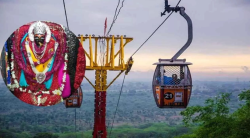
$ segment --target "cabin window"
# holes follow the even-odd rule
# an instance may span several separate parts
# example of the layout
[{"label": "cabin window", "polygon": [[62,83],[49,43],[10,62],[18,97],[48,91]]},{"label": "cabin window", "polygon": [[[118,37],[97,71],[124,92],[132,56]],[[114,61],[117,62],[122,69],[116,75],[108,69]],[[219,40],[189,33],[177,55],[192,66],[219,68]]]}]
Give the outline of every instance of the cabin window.
[{"label": "cabin window", "polygon": [[182,85],[180,86],[187,85],[191,85],[191,80],[190,73],[187,66],[160,66],[158,67],[157,68],[155,72],[154,83],[154,84],[161,85]]}]

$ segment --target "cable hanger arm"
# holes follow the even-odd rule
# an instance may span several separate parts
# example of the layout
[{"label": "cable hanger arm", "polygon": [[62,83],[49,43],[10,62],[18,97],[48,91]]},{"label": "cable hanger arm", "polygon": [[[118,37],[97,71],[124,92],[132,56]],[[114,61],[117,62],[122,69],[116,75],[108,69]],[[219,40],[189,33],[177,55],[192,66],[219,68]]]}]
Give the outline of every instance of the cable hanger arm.
[{"label": "cable hanger arm", "polygon": [[180,15],[181,15],[186,19],[188,26],[188,39],[185,45],[171,58],[171,62],[175,61],[190,45],[193,39],[193,30],[192,21],[189,16],[185,13],[185,9],[184,7],[180,7]]}]

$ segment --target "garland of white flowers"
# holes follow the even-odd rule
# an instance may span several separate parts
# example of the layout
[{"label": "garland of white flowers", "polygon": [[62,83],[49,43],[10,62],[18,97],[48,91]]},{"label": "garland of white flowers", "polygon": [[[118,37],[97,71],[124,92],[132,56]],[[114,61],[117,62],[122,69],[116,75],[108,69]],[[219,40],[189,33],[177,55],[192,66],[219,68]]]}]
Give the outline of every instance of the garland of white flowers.
[{"label": "garland of white flowers", "polygon": [[11,68],[10,66],[11,74],[12,78],[14,82],[14,84],[9,84],[7,87],[12,91],[14,91],[15,88],[19,88],[19,85],[15,75],[14,66],[14,56],[12,52],[11,53],[11,64],[10,62]]},{"label": "garland of white flowers", "polygon": [[[12,52],[11,57],[11,70],[12,78],[14,82],[13,84],[8,84],[8,88],[12,91],[14,91],[15,88],[18,88],[21,92],[25,92],[32,93],[29,89],[28,92],[26,88],[24,89],[21,87],[20,87],[15,74],[14,67],[14,56]],[[63,90],[64,90],[65,85],[66,81],[66,76],[67,64],[68,58],[68,54],[66,51],[64,58],[64,68],[63,70],[64,72],[61,85],[60,88],[56,89],[53,91],[52,92],[54,95],[58,94],[56,95],[61,95]],[[51,94],[51,92],[52,91],[40,91],[33,94],[38,95],[42,95],[41,94],[41,93],[44,94]],[[39,96],[38,96],[38,102],[40,98]],[[40,104],[39,102],[38,105]]]},{"label": "garland of white flowers", "polygon": [[[9,75],[10,68],[8,62],[8,53],[9,52],[5,51],[5,55],[6,67],[6,71],[7,69],[6,73],[6,77],[8,80],[8,78],[12,79],[11,78]],[[8,87],[12,86],[11,85],[11,80],[10,81],[9,83],[7,79],[7,88]],[[6,46],[6,48],[7,48],[7,47]]]}]

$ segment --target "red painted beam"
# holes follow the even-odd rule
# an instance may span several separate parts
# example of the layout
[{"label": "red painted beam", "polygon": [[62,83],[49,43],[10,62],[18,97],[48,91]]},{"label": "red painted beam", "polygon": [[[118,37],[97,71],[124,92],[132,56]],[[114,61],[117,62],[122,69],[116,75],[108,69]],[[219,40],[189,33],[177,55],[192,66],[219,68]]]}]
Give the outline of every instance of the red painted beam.
[{"label": "red painted beam", "polygon": [[95,110],[94,117],[95,117],[94,121],[94,125],[93,138],[105,138],[107,137],[106,124],[105,125],[106,117],[106,91],[95,91]]}]

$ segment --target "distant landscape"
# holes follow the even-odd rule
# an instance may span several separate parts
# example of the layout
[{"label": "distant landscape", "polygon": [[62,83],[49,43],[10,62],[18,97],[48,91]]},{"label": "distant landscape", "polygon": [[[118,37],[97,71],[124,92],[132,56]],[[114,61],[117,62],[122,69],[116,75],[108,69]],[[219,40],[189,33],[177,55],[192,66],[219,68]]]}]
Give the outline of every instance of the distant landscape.
[{"label": "distant landscape", "polygon": [[[82,84],[83,94],[83,101],[81,109],[76,109],[76,134],[75,131],[75,109],[66,109],[62,103],[49,107],[37,107],[24,103],[11,94],[6,87],[1,81],[0,88],[0,136],[9,133],[9,137],[15,136],[16,137],[32,137],[38,133],[45,132],[56,134],[61,138],[80,136],[88,137],[92,137],[93,122],[94,116],[94,90],[89,84],[85,83]],[[114,123],[114,128],[111,135],[114,137],[122,136],[127,133],[131,133],[131,136],[125,136],[128,137],[157,137],[172,137],[189,132],[192,128],[185,127],[182,121],[183,117],[179,114],[183,109],[160,109],[156,106],[151,89],[151,82],[129,82],[125,82],[117,114]],[[206,99],[215,97],[220,93],[224,93],[226,92],[231,93],[229,106],[231,113],[239,108],[239,104],[244,102],[239,101],[238,95],[243,90],[250,89],[250,83],[246,81],[223,82],[207,81],[195,81],[189,106],[203,105]],[[113,116],[121,87],[121,83],[116,82],[110,87],[107,93],[107,117],[106,122],[108,130],[110,130]]]}]

